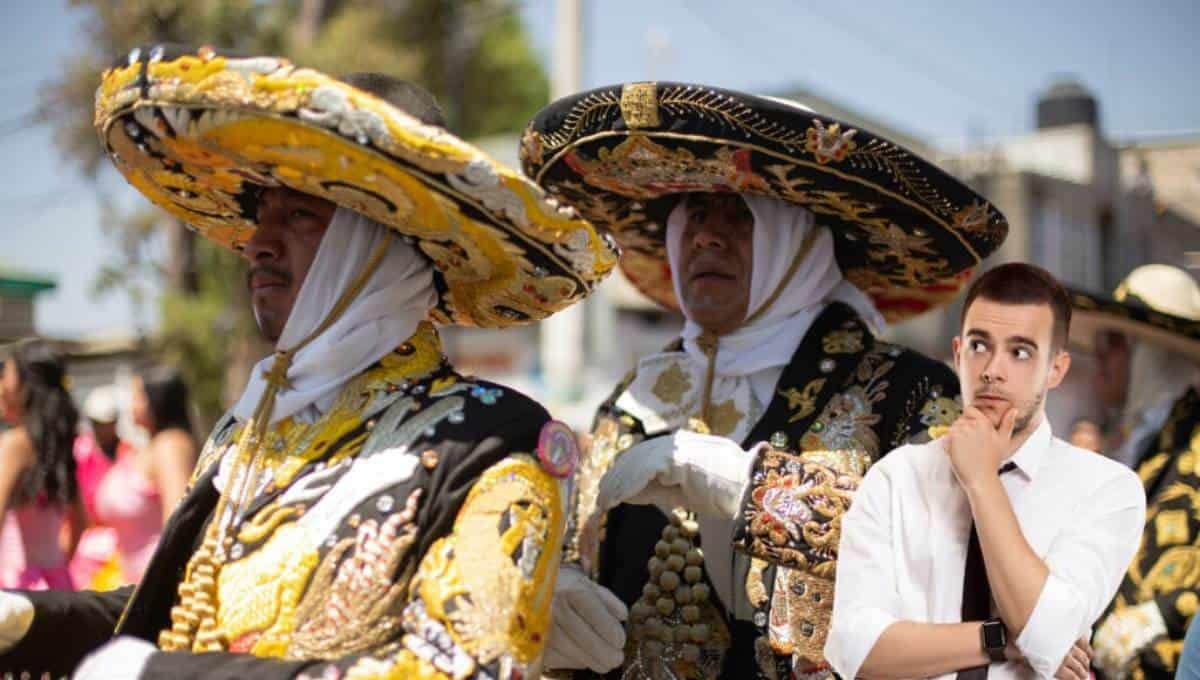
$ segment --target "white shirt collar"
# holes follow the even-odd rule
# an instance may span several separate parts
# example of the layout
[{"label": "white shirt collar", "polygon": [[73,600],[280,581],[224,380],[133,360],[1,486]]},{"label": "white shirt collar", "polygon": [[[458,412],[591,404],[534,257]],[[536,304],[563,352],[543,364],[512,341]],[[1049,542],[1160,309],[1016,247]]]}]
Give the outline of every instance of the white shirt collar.
[{"label": "white shirt collar", "polygon": [[1051,428],[1048,420],[1043,413],[1042,421],[1026,440],[1004,463],[1011,462],[1016,465],[1017,469],[1030,479],[1034,477],[1048,454],[1052,438]]}]

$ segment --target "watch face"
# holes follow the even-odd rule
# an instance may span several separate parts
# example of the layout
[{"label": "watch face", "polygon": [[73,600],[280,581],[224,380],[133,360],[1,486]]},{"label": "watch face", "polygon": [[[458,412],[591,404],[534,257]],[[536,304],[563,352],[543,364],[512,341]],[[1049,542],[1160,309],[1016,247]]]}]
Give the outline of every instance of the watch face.
[{"label": "watch face", "polygon": [[990,649],[1002,648],[1006,646],[1004,625],[999,620],[992,620],[984,623],[982,629],[985,646]]}]

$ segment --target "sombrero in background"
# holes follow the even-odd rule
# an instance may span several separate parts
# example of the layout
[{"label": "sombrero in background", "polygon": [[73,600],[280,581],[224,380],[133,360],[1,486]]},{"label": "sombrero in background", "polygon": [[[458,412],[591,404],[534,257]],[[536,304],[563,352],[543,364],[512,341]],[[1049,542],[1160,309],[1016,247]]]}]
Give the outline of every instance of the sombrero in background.
[{"label": "sombrero in background", "polygon": [[104,74],[96,99],[95,125],[105,149],[128,181],[155,203],[220,245],[238,250],[254,231],[260,188],[286,186],[357,211],[406,235],[436,266],[439,305],[430,313],[435,322],[500,327],[542,319],[585,297],[613,267],[617,258],[612,246],[574,212],[549,202],[539,188],[439,126],[426,124],[377,96],[314,70],[296,67],[283,58],[240,56],[206,47],[157,46],[136,49]]},{"label": "sombrero in background", "polygon": [[698,85],[663,82],[614,85],[570,96],[550,104],[533,119],[522,139],[521,156],[525,172],[552,195],[575,208],[599,229],[610,232],[622,248],[621,267],[636,287],[663,306],[676,307],[664,245],[666,218],[676,199],[672,195],[684,192],[736,192],[773,197],[808,208],[835,236],[837,259],[845,277],[867,293],[890,322],[905,319],[951,300],[970,277],[972,268],[1000,245],[1007,233],[1007,221],[986,199],[940,169],[886,139],[789,102]]},{"label": "sombrero in background", "polygon": [[1070,343],[1087,351],[1092,349],[1097,331],[1109,330],[1130,334],[1134,339],[1156,344],[1200,363],[1200,286],[1192,276],[1185,271],[1168,265],[1152,264],[1134,269],[1119,286],[1111,297],[1069,288],[1073,306]]}]

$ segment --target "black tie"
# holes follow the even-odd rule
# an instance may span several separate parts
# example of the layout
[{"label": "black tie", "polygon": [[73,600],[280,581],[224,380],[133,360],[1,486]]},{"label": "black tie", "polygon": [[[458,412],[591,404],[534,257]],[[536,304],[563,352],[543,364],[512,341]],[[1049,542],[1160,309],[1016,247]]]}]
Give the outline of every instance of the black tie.
[{"label": "black tie", "polygon": [[[988,620],[990,617],[991,592],[978,534],[972,521],[965,564],[961,614],[963,622]],[[987,677],[988,665],[960,670],[957,674],[957,680],[983,680]],[[1004,464],[999,470],[999,474],[1003,474],[1016,468],[1016,464],[1010,461]]]}]

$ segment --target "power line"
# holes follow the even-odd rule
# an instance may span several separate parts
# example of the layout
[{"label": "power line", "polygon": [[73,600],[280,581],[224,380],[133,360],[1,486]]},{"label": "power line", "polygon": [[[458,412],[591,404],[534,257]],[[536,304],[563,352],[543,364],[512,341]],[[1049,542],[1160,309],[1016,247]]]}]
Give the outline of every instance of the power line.
[{"label": "power line", "polygon": [[[744,57],[748,57],[753,62],[762,62],[764,59],[764,55],[759,55],[752,52],[748,49],[742,41],[733,40],[722,31],[720,27],[711,22],[705,14],[698,11],[689,5],[688,0],[680,0],[680,3],[686,11],[699,21],[715,35],[725,43],[736,51],[740,52]],[[774,65],[774,61],[766,57],[766,62]]]},{"label": "power line", "polygon": [[[908,70],[922,76],[959,97],[981,107],[992,108],[1002,105],[1001,100],[989,98],[982,99],[976,94],[965,91],[956,83],[967,79],[958,74],[948,74],[941,65],[914,52],[900,43],[877,32],[867,24],[844,14],[835,17],[817,3],[813,3],[809,8],[827,23],[842,32],[874,48]],[[734,45],[745,54],[750,54],[743,45],[750,44],[760,44],[767,41],[736,40],[726,35],[715,25],[700,13],[689,7],[689,11],[723,39],[727,43]],[[768,19],[760,20],[757,25],[778,32],[780,27],[777,21],[772,21]],[[793,36],[788,36],[787,44],[791,45],[795,42]],[[761,56],[751,55],[757,60]]]}]

